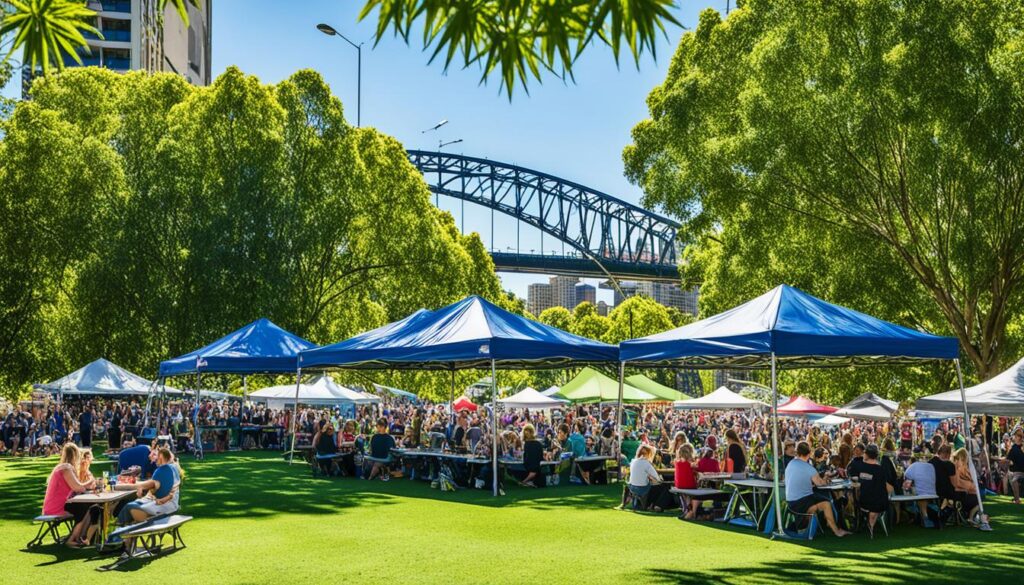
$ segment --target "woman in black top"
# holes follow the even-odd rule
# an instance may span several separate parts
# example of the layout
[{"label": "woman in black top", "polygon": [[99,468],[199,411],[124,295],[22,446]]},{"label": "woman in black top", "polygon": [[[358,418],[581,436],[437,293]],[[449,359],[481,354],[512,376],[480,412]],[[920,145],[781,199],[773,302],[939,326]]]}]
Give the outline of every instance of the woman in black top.
[{"label": "woman in black top", "polygon": [[858,467],[859,491],[859,508],[868,512],[868,522],[869,532],[873,534],[874,526],[880,514],[885,512],[888,507],[889,497],[892,487],[887,483],[882,465],[878,462],[879,450],[877,444],[869,444],[865,449],[864,458]]},{"label": "woman in black top", "polygon": [[737,474],[742,474],[746,472],[746,454],[737,434],[734,429],[729,429],[726,433],[726,437],[728,445],[727,458],[732,461],[732,473]]},{"label": "woman in black top", "polygon": [[545,484],[545,480],[541,470],[541,466],[544,456],[544,451],[542,443],[536,437],[536,432],[532,424],[528,424],[523,427],[522,435],[524,443],[523,450],[523,464],[525,475],[521,481],[522,485],[530,487],[543,487]]},{"label": "woman in black top", "polygon": [[114,407],[109,424],[108,434],[108,450],[120,450],[121,446],[121,441],[122,435],[121,431],[122,419],[121,408],[119,404]]}]

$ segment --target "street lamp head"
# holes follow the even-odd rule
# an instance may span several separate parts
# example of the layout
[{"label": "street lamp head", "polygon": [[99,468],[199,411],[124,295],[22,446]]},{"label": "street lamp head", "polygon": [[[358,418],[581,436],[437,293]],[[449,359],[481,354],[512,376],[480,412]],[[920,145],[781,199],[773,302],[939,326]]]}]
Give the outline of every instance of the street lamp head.
[{"label": "street lamp head", "polygon": [[316,25],[317,30],[327,35],[334,36],[338,34],[336,30],[331,26],[325,23],[320,23]]}]

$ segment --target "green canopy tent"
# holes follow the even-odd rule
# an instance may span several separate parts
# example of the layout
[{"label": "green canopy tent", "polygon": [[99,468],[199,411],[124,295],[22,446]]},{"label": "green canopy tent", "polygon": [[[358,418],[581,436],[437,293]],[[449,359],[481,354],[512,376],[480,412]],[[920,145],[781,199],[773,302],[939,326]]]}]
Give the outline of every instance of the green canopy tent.
[{"label": "green canopy tent", "polygon": [[[555,396],[564,398],[574,403],[615,402],[620,398],[620,382],[590,367],[585,367],[576,377],[562,387]],[[622,402],[629,403],[649,402],[661,400],[654,395],[639,389],[629,384],[623,384],[622,389]]]},{"label": "green canopy tent", "polygon": [[663,401],[673,402],[679,400],[685,400],[689,397],[678,391],[657,382],[641,374],[636,374],[625,379],[626,383],[634,387],[650,394]]}]

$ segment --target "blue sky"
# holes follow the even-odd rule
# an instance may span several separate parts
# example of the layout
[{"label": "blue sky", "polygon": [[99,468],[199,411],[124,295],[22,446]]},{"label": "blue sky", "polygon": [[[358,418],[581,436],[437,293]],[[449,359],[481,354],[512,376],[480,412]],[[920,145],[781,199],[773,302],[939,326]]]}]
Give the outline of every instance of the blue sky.
[{"label": "blue sky", "polygon": [[[657,62],[646,56],[638,70],[627,57],[617,69],[609,50],[596,45],[584,54],[575,70],[577,82],[568,84],[552,78],[530,86],[530,95],[518,90],[510,103],[495,80],[481,86],[477,69],[444,71],[441,63],[430,64],[418,41],[408,45],[388,34],[373,48],[373,15],[361,24],[356,19],[363,0],[308,0],[301,2],[273,0],[214,0],[213,5],[213,71],[215,76],[232,64],[270,84],[302,68],[318,69],[344,103],[348,120],[356,123],[356,51],[340,39],[319,34],[314,25],[326,21],[355,42],[367,42],[363,49],[362,122],[398,138],[409,148],[436,149],[439,139],[464,141],[445,150],[514,163],[572,180],[632,202],[639,202],[643,194],[623,177],[621,151],[630,141],[630,128],[648,115],[644,101],[651,88],[663,81],[672,54],[683,30],[673,26],[657,48]],[[467,231],[479,231],[486,245],[501,249],[515,245],[515,221],[497,213],[493,240],[489,210],[466,204],[465,223]],[[680,0],[676,18],[691,29],[703,7],[725,10],[726,0],[700,1]],[[501,274],[505,287],[525,298],[527,284],[544,279],[536,275]],[[540,232],[522,228],[522,250],[540,249]],[[441,197],[441,206],[453,212],[460,223],[459,202]],[[436,133],[420,133],[445,118],[449,124]],[[4,89],[4,95],[17,95],[16,82]],[[610,291],[599,291],[599,299],[610,301]],[[559,244],[545,236],[545,249]]]}]

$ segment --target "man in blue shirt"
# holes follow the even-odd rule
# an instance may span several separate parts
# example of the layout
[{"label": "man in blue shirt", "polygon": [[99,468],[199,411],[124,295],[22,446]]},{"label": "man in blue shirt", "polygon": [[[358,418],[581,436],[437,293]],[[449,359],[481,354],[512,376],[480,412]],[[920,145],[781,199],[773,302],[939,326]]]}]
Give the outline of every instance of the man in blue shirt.
[{"label": "man in blue shirt", "polygon": [[126,505],[119,514],[119,519],[122,524],[141,522],[153,516],[172,514],[178,510],[180,475],[179,469],[169,449],[164,447],[157,450],[157,461],[158,465],[151,479],[138,482],[136,488],[139,499]]},{"label": "man in blue shirt", "polygon": [[125,473],[130,467],[137,466],[141,469],[140,479],[148,479],[156,468],[155,460],[156,454],[151,451],[150,447],[144,444],[140,444],[121,451],[118,456],[118,465],[119,473]]},{"label": "man in blue shirt", "polygon": [[813,487],[827,484],[828,480],[820,476],[809,461],[811,450],[809,443],[805,441],[797,443],[796,458],[789,462],[785,470],[785,480],[786,500],[791,511],[800,514],[815,514],[822,513],[825,517],[827,525],[838,538],[848,535],[847,531],[840,529],[836,523],[832,507],[831,499],[827,496],[815,492]]}]

